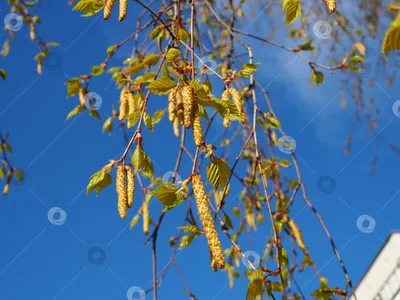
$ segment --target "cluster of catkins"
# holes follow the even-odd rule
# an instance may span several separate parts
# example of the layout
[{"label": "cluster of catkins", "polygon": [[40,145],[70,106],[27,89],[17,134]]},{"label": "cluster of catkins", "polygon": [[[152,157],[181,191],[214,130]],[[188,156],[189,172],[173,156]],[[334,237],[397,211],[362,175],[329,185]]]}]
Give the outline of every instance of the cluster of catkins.
[{"label": "cluster of catkins", "polygon": [[135,186],[134,175],[131,167],[127,166],[118,166],[116,180],[116,189],[118,197],[118,211],[121,218],[125,219],[127,215],[127,208],[132,207],[134,198],[134,190]]},{"label": "cluster of catkins", "polygon": [[130,116],[135,112],[136,108],[135,100],[134,99],[127,86],[126,85],[122,88],[120,98],[119,116],[119,120],[121,121]]},{"label": "cluster of catkins", "polygon": [[180,82],[170,93],[168,97],[168,107],[169,121],[174,123],[174,131],[176,136],[179,136],[179,125],[183,125],[187,128],[193,127],[193,135],[196,146],[199,146],[203,144],[204,140],[203,134],[201,126],[201,121],[197,94],[194,88],[188,83],[184,82]]},{"label": "cluster of catkins", "polygon": [[[119,0],[119,21],[123,21],[125,18],[127,14],[128,6],[128,0]],[[106,0],[106,3],[104,9],[104,20],[106,20],[110,18],[112,9],[115,4],[118,1],[116,0]]]}]

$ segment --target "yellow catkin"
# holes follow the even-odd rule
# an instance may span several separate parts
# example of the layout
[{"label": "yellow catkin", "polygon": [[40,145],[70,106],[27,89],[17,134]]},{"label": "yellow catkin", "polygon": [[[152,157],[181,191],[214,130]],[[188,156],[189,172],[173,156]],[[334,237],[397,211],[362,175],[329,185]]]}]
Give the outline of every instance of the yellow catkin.
[{"label": "yellow catkin", "polygon": [[225,267],[224,257],[223,255],[222,248],[213,220],[209,206],[208,202],[208,198],[200,175],[193,175],[192,180],[193,186],[193,190],[195,197],[199,216],[202,224],[204,228],[204,232],[208,242],[209,248],[211,252],[212,256],[212,267],[216,266],[217,268],[222,269]]},{"label": "yellow catkin", "polygon": [[120,22],[124,20],[126,18],[128,7],[128,0],[120,0],[119,9],[119,20]]},{"label": "yellow catkin", "polygon": [[182,87],[182,92],[181,90],[182,95],[184,110],[184,125],[186,128],[190,128],[192,123],[193,117],[193,109],[196,104],[197,104],[197,97],[196,93],[194,89],[191,85],[187,84]]},{"label": "yellow catkin", "polygon": [[127,86],[124,86],[121,91],[120,98],[119,118],[120,121],[124,120],[127,116],[129,108],[128,97],[127,99],[126,95],[128,91]]},{"label": "yellow catkin", "polygon": [[[81,88],[79,91],[79,99],[81,106],[85,106],[86,104],[86,102],[85,96],[86,92],[85,89]],[[90,104],[91,103],[87,103],[89,106]]]},{"label": "yellow catkin", "polygon": [[181,125],[184,125],[184,106],[183,102],[182,91],[180,86],[179,85],[176,89],[176,108],[178,120]]},{"label": "yellow catkin", "polygon": [[128,105],[128,118],[134,115],[135,112],[137,108],[135,102],[134,98],[131,92],[130,92],[126,93],[126,94]]},{"label": "yellow catkin", "polygon": [[304,254],[308,256],[308,252],[303,240],[301,232],[296,223],[291,219],[288,223],[289,226],[292,231],[294,237],[298,245],[303,252]]},{"label": "yellow catkin", "polygon": [[37,72],[39,75],[42,74],[43,68],[42,62],[40,61],[39,60],[37,67]]},{"label": "yellow catkin", "polygon": [[330,13],[334,13],[336,9],[336,0],[325,0],[325,2],[327,6]]},{"label": "yellow catkin", "polygon": [[134,199],[134,194],[135,184],[134,175],[132,170],[131,167],[127,166],[126,166],[127,184],[127,206],[128,208],[132,207]]},{"label": "yellow catkin", "polygon": [[175,101],[176,89],[173,89],[169,95],[168,96],[168,110],[169,120],[170,122],[174,122],[175,118],[176,105]]},{"label": "yellow catkin", "polygon": [[104,20],[110,19],[108,18],[111,16],[111,12],[113,7],[117,0],[106,0],[106,3],[104,9]]},{"label": "yellow catkin", "polygon": [[179,122],[178,118],[175,118],[173,125],[174,132],[175,136],[179,138],[180,134],[179,129]]},{"label": "yellow catkin", "polygon": [[193,127],[193,136],[195,143],[196,146],[198,147],[202,145],[204,141],[203,131],[202,130],[201,123],[201,119],[199,109],[197,103],[196,106],[194,108]]},{"label": "yellow catkin", "polygon": [[148,203],[146,202],[144,202],[142,207],[143,217],[143,231],[145,235],[148,235],[149,229],[149,216]]},{"label": "yellow catkin", "polygon": [[3,190],[3,195],[7,195],[9,191],[10,184],[8,183],[6,183]]},{"label": "yellow catkin", "polygon": [[116,183],[116,189],[118,197],[118,212],[121,218],[125,219],[127,215],[127,194],[125,180],[126,174],[126,170],[124,166],[119,166],[117,170]]},{"label": "yellow catkin", "polygon": [[33,41],[35,41],[36,37],[35,32],[35,25],[36,24],[32,23],[30,25],[30,39]]}]

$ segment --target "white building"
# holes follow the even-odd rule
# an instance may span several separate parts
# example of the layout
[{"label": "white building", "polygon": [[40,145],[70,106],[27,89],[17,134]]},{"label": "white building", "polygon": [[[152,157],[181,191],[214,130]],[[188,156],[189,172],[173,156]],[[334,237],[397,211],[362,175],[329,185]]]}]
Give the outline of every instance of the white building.
[{"label": "white building", "polygon": [[[358,300],[400,300],[400,231],[391,233],[379,251],[377,255],[361,279],[355,291]],[[349,300],[354,300],[353,295]]]}]

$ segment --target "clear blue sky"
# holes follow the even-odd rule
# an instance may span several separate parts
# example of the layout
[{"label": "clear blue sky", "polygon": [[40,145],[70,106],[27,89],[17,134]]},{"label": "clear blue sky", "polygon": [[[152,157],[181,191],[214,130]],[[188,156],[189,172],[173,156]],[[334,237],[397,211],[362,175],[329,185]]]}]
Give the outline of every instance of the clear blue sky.
[{"label": "clear blue sky", "polygon": [[[137,201],[125,221],[119,218],[116,208],[116,195],[113,185],[101,192],[99,197],[84,195],[89,176],[126,149],[121,132],[114,127],[114,135],[102,134],[100,122],[84,114],[65,123],[65,117],[77,104],[77,99],[65,99],[64,81],[88,72],[92,66],[104,61],[107,47],[120,41],[133,30],[138,6],[131,2],[127,20],[119,25],[115,15],[106,24],[99,15],[83,19],[63,1],[49,1],[41,7],[42,25],[38,28],[43,39],[60,42],[61,46],[53,51],[58,57],[56,70],[45,68],[42,76],[37,76],[34,58],[38,48],[28,39],[29,28],[24,25],[11,45],[10,57],[0,60],[1,67],[8,71],[9,80],[1,83],[0,131],[11,131],[10,143],[14,149],[11,161],[27,173],[24,185],[12,185],[9,196],[0,198],[0,298],[10,300],[27,298],[41,300],[127,299],[126,292],[132,285],[146,289],[151,283],[151,248],[144,246],[145,238],[139,225],[129,232],[129,222],[140,205]],[[326,83],[312,93],[308,90],[310,73],[306,63],[279,49],[255,43],[255,60],[262,62],[256,77],[268,88],[277,113],[286,132],[298,142],[296,152],[310,199],[324,217],[353,280],[356,284],[390,232],[399,228],[400,187],[396,172],[400,165],[400,159],[386,147],[385,140],[399,141],[400,121],[392,112],[392,104],[400,98],[396,91],[386,86],[384,78],[378,78],[373,89],[365,82],[365,99],[373,96],[382,112],[377,132],[381,131],[380,147],[377,174],[370,176],[371,161],[376,150],[376,135],[368,136],[365,123],[358,127],[349,157],[343,155],[344,141],[354,125],[351,100],[347,111],[341,111],[337,95],[343,88],[340,74],[324,72]],[[242,278],[230,291],[226,272],[213,273],[210,269],[209,258],[205,238],[196,238],[192,246],[178,253],[177,262],[192,292],[200,299],[244,299],[248,282],[243,273],[245,267],[241,265]],[[293,208],[293,216],[305,233],[305,239],[313,259],[333,287],[346,285],[344,276],[317,219],[299,196]],[[153,160],[157,177],[173,170],[178,147],[167,119],[156,126],[156,135],[145,130],[145,149]],[[167,242],[182,224],[186,208],[185,204],[167,214],[160,232],[158,243],[158,266],[161,271],[172,254]],[[109,86],[109,76],[105,75],[94,80],[90,89],[102,96],[103,104],[99,111],[104,120],[119,96],[114,85]],[[172,266],[159,288],[160,299],[189,299],[176,271]],[[267,221],[253,236],[250,244],[244,236],[240,241],[244,249],[262,253],[270,228]],[[318,287],[318,280],[310,269],[296,277],[306,295]],[[60,226],[49,223],[48,212],[53,207],[62,208],[66,214],[65,223]],[[357,226],[357,219],[363,215],[370,215],[377,224],[371,233],[363,233]],[[318,188],[318,178],[324,175],[331,176],[336,183],[332,193],[325,193]],[[96,265],[90,262],[87,252],[93,247],[100,247],[105,253],[104,263]],[[236,182],[228,200],[227,211],[240,202],[234,196],[241,190]],[[166,107],[166,97],[151,97],[152,111]],[[151,217],[156,220],[162,207],[155,199],[150,206]],[[132,45],[128,44],[122,55],[109,65],[116,66],[129,55]],[[182,177],[189,176],[191,166],[185,157],[180,173]],[[296,44],[279,34],[275,39],[293,48]],[[230,166],[240,149],[234,147],[229,162]],[[8,14],[8,8],[2,3],[1,20]],[[211,137],[218,137],[221,128],[214,128]],[[221,235],[224,247],[230,246],[228,240]],[[320,57],[319,62],[329,64],[328,58]],[[243,170],[246,163],[241,161],[237,170]],[[287,177],[294,174],[292,166],[287,172]],[[264,101],[260,95],[260,107],[265,108]],[[260,142],[265,145],[266,139],[260,135]],[[376,42],[369,47],[380,49]],[[189,134],[188,143],[193,147]],[[6,40],[3,33],[0,42]],[[282,158],[288,155],[278,152]]]}]

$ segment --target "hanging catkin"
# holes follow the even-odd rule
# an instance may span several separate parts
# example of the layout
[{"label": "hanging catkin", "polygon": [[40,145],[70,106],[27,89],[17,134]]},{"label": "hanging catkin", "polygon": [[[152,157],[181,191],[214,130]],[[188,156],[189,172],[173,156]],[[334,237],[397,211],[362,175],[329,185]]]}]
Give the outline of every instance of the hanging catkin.
[{"label": "hanging catkin", "polygon": [[212,258],[212,267],[216,266],[218,268],[223,269],[225,266],[224,257],[222,252],[222,248],[213,220],[209,206],[208,202],[208,198],[200,175],[193,175],[192,180],[193,186],[193,190],[195,197],[199,216],[202,224],[204,228],[204,232],[208,242],[209,248],[211,252]]},{"label": "hanging catkin", "polygon": [[179,132],[179,123],[178,118],[175,118],[173,125],[173,128],[175,136],[179,138],[180,133]]},{"label": "hanging catkin", "polygon": [[119,166],[117,170],[116,183],[116,189],[118,197],[118,210],[119,214],[122,219],[125,219],[127,215],[127,192],[125,183],[126,171],[125,167],[123,166]]},{"label": "hanging catkin", "polygon": [[334,13],[336,9],[336,0],[325,0],[325,2],[327,6],[330,13]]},{"label": "hanging catkin", "polygon": [[193,117],[193,110],[195,105],[197,105],[197,96],[195,91],[193,87],[189,84],[185,84],[182,88],[181,92],[182,94],[183,103],[184,109],[184,125],[186,128],[190,128],[192,123]]},{"label": "hanging catkin", "polygon": [[35,25],[36,24],[32,23],[30,25],[30,39],[33,41],[35,41],[36,37],[35,32]]},{"label": "hanging catkin", "polygon": [[111,16],[111,12],[114,5],[117,0],[107,0],[104,8],[104,20],[110,19],[108,18]]},{"label": "hanging catkin", "polygon": [[128,0],[120,0],[119,9],[119,20],[120,22],[124,20],[127,14],[128,6]]},{"label": "hanging catkin", "polygon": [[134,115],[135,112],[137,108],[136,107],[135,101],[133,96],[131,92],[127,92],[126,97],[127,97],[128,107],[128,118]]},{"label": "hanging catkin", "polygon": [[121,121],[125,119],[129,110],[129,106],[127,94],[128,90],[127,86],[126,85],[122,88],[120,96],[119,119]]},{"label": "hanging catkin", "polygon": [[168,96],[168,110],[169,120],[170,122],[174,122],[175,118],[176,105],[175,100],[176,93],[176,89],[173,89],[169,95]]},{"label": "hanging catkin", "polygon": [[294,237],[299,247],[303,252],[304,254],[308,256],[309,255],[306,247],[303,240],[301,232],[296,223],[291,219],[290,219],[288,223],[289,226],[292,231]]},{"label": "hanging catkin", "polygon": [[176,89],[176,95],[175,93],[176,101],[176,108],[178,120],[179,121],[180,125],[184,125],[184,106],[183,101],[182,90],[180,86],[179,85]]},{"label": "hanging catkin", "polygon": [[145,200],[145,202],[143,202],[142,210],[143,214],[143,231],[145,235],[147,235],[149,231],[149,215],[148,204]]},{"label": "hanging catkin", "polygon": [[135,184],[134,175],[132,170],[130,166],[126,166],[127,182],[127,206],[128,208],[132,207],[134,199],[134,192]]},{"label": "hanging catkin", "polygon": [[202,130],[201,123],[201,119],[199,109],[197,103],[194,108],[193,127],[193,136],[195,143],[196,146],[198,147],[202,145],[204,141],[203,131]]}]

